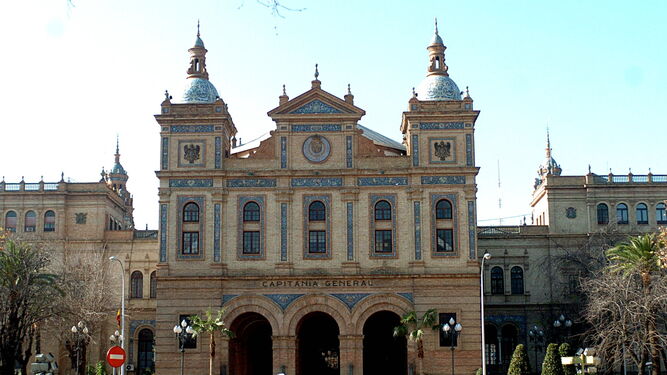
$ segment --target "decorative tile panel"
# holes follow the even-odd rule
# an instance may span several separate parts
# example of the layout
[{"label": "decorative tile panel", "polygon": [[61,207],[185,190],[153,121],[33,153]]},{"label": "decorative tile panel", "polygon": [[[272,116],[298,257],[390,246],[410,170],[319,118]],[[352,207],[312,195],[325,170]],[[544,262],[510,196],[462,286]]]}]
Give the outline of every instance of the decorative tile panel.
[{"label": "decorative tile panel", "polygon": [[169,138],[167,137],[163,137],[162,140],[161,164],[161,166],[163,170],[167,170],[168,168],[168,152]]},{"label": "decorative tile panel", "polygon": [[460,129],[464,129],[464,122],[424,122],[419,124],[419,128],[423,130],[441,130]]},{"label": "decorative tile panel", "polygon": [[417,201],[414,201],[414,225],[415,247],[415,260],[422,260],[421,249],[421,202]]},{"label": "decorative tile panel", "polygon": [[[458,211],[457,198],[456,194],[430,194],[430,203],[429,212],[431,220],[431,252],[432,256],[437,257],[458,256],[459,237],[458,228]],[[437,234],[436,205],[442,199],[449,200],[452,206],[452,230],[453,250],[446,252],[437,252]]]},{"label": "decorative tile panel", "polygon": [[268,179],[254,178],[252,179],[230,179],[226,181],[226,186],[230,188],[251,188],[258,187],[256,188],[276,187],[276,179]]},{"label": "decorative tile panel", "polygon": [[167,226],[168,208],[168,204],[161,204],[160,207],[160,262],[167,262]]},{"label": "decorative tile panel", "polygon": [[208,133],[214,131],[214,125],[171,125],[169,130],[173,133]]},{"label": "decorative tile panel", "polygon": [[[176,250],[177,259],[200,259],[204,258],[205,240],[206,237],[205,232],[205,221],[206,215],[205,198],[202,196],[178,196],[177,203],[178,201],[176,220],[177,227]],[[197,230],[199,233],[198,253],[194,254],[182,254],[182,247],[183,217],[183,207],[190,202],[195,202],[199,207],[199,217],[200,219],[197,226]]]},{"label": "decorative tile panel", "polygon": [[348,293],[340,294],[336,293],[330,295],[338,299],[347,305],[350,310],[360,301],[367,297],[371,295],[370,293]]},{"label": "decorative tile panel", "polygon": [[213,187],[213,179],[169,179],[169,187],[174,188],[200,188]]},{"label": "decorative tile panel", "polygon": [[[243,260],[254,259],[265,259],[265,241],[266,233],[265,218],[266,214],[265,201],[265,196],[238,196],[237,218],[237,254],[238,258]],[[250,202],[254,202],[258,204],[260,211],[259,231],[260,235],[260,250],[258,254],[243,254],[243,233],[244,229],[243,212],[244,206]]]},{"label": "decorative tile panel", "polygon": [[357,179],[357,186],[391,186],[408,185],[408,177],[361,177]]},{"label": "decorative tile panel", "polygon": [[414,298],[413,293],[395,293],[398,295],[407,299],[411,302],[414,303]]},{"label": "decorative tile panel", "polygon": [[239,296],[238,294],[226,294],[222,296],[221,305],[225,306],[224,305],[231,300]]},{"label": "decorative tile panel", "polygon": [[472,260],[476,259],[475,242],[476,238],[475,217],[475,201],[468,201],[468,219],[469,241],[469,259]]},{"label": "decorative tile panel", "polygon": [[339,187],[343,185],[343,178],[291,178],[291,186],[294,187]]},{"label": "decorative tile panel", "polygon": [[216,170],[221,168],[222,160],[222,142],[221,137],[216,137],[215,140],[215,166]]},{"label": "decorative tile panel", "polygon": [[[329,195],[320,195],[316,196],[303,196],[303,226],[304,230],[303,237],[303,255],[304,259],[331,258],[331,196]],[[309,252],[309,212],[310,204],[316,201],[319,201],[323,203],[325,207],[325,235],[326,247],[324,253],[313,253]]]},{"label": "decorative tile panel", "polygon": [[316,99],[298,108],[290,113],[295,114],[311,114],[328,113],[332,114],[333,113],[341,113],[343,112],[323,102],[320,100]]},{"label": "decorative tile panel", "polygon": [[214,206],[214,262],[220,262],[221,260],[221,204],[217,203]]},{"label": "decorative tile panel", "polygon": [[293,302],[300,297],[301,297],[305,294],[264,294],[264,296],[270,299],[280,306],[283,311]]},{"label": "decorative tile panel", "polygon": [[466,184],[466,176],[421,176],[421,185],[439,185],[460,184]]},{"label": "decorative tile panel", "polygon": [[411,143],[412,151],[411,150],[412,156],[412,163],[414,167],[419,166],[419,139],[418,135],[412,135],[412,139]]},{"label": "decorative tile panel", "polygon": [[340,124],[295,124],[297,125],[292,125],[291,130],[294,132],[339,132],[342,128]]},{"label": "decorative tile panel", "polygon": [[287,251],[288,237],[287,239],[288,233],[288,217],[287,219],[288,203],[281,203],[281,261],[287,261]]},{"label": "decorative tile panel", "polygon": [[347,168],[351,168],[353,167],[353,163],[352,142],[352,136],[346,136],[346,166]]},{"label": "decorative tile panel", "polygon": [[287,138],[283,136],[283,137],[280,138],[280,144],[281,150],[280,148],[281,162],[281,168],[283,169],[287,167]]},{"label": "decorative tile panel", "polygon": [[347,261],[354,261],[354,240],[353,236],[354,230],[353,207],[353,202],[346,202],[347,210]]},{"label": "decorative tile panel", "polygon": [[[374,258],[391,257],[396,257],[398,253],[397,245],[398,243],[397,239],[396,218],[398,206],[396,203],[396,195],[390,195],[370,195],[369,198],[369,216],[368,216],[370,224],[369,234],[370,240],[370,257]],[[390,203],[391,209],[391,220],[392,242],[392,252],[375,252],[375,232],[376,228],[375,211],[375,206],[380,200],[385,200]]]},{"label": "decorative tile panel", "polygon": [[469,166],[473,166],[474,164],[473,160],[472,147],[472,135],[470,134],[466,134],[466,165]]}]

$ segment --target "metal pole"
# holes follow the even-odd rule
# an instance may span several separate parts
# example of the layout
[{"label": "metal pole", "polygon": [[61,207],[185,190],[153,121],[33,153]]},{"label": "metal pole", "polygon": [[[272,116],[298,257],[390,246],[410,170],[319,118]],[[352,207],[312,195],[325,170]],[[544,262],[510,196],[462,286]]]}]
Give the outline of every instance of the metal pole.
[{"label": "metal pole", "polygon": [[[121,342],[121,348],[125,351],[125,337],[126,339],[125,332],[125,298],[124,294],[125,290],[124,281],[124,267],[122,261],[115,256],[111,256],[108,260],[113,260],[118,262],[121,267]],[[120,370],[120,375],[125,375],[125,366],[123,365]]]},{"label": "metal pole", "polygon": [[454,359],[454,350],[455,352],[454,343],[453,345],[455,335],[453,335],[452,342],[451,350],[452,366],[452,375],[456,374],[455,373],[454,364],[455,364]]},{"label": "metal pole", "polygon": [[486,365],[485,342],[485,326],[484,303],[484,261],[491,258],[491,255],[489,253],[485,253],[483,257],[482,256],[480,275],[480,307],[481,315],[480,313],[481,325],[481,339],[482,361],[482,375],[486,375]]},{"label": "metal pole", "polygon": [[[184,340],[181,340],[181,364],[180,375],[183,375],[184,373]],[[180,337],[179,338],[180,340]]]}]

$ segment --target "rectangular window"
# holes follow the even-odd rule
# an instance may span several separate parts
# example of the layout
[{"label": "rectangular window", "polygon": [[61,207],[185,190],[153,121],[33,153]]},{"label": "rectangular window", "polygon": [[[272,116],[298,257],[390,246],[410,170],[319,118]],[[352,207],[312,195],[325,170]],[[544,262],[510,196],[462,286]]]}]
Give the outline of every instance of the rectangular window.
[{"label": "rectangular window", "polygon": [[392,234],[392,230],[375,230],[375,252],[380,253],[390,253],[393,251]]},{"label": "rectangular window", "polygon": [[459,322],[456,319],[456,313],[439,313],[439,322],[438,329],[440,338],[439,343],[441,347],[452,347],[452,338],[454,346],[456,348],[458,339],[457,335],[452,335],[452,331],[454,331],[454,327],[450,326],[449,334],[445,334],[443,330],[443,326],[449,323],[453,317],[455,324]]},{"label": "rectangular window", "polygon": [[309,253],[326,253],[326,231],[309,231]]},{"label": "rectangular window", "polygon": [[260,254],[260,231],[243,231],[243,254]]},{"label": "rectangular window", "polygon": [[454,248],[453,245],[453,229],[437,229],[436,234],[437,239],[437,243],[436,252],[452,252]]},{"label": "rectangular window", "polygon": [[183,232],[182,237],[182,254],[199,254],[199,232]]},{"label": "rectangular window", "polygon": [[[193,334],[188,334],[183,347],[186,349],[196,349],[197,345],[197,338],[192,335]],[[191,325],[191,320],[189,315],[179,315],[179,319],[178,324],[179,324],[179,326],[184,319],[187,324],[187,325]]]}]

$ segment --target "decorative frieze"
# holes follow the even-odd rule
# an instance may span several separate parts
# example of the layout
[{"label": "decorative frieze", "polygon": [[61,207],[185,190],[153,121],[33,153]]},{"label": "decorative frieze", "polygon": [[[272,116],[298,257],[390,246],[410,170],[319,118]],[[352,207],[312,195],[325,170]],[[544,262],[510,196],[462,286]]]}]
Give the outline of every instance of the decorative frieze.
[{"label": "decorative frieze", "polygon": [[291,186],[294,187],[339,187],[343,185],[343,178],[291,178]]},{"label": "decorative frieze", "polygon": [[421,176],[421,185],[439,185],[460,184],[466,184],[466,176]]},{"label": "decorative frieze", "polygon": [[287,255],[288,233],[287,235],[288,227],[287,229],[288,223],[287,213],[288,209],[288,203],[281,203],[281,261],[287,261]]},{"label": "decorative frieze", "polygon": [[469,242],[469,259],[472,260],[476,259],[475,242],[476,238],[475,219],[475,201],[468,201],[468,220]]},{"label": "decorative frieze", "polygon": [[280,140],[280,149],[281,165],[281,169],[283,169],[287,167],[287,137],[281,137]]},{"label": "decorative frieze", "polygon": [[365,298],[371,295],[371,293],[335,293],[330,295],[338,299],[347,305],[350,310],[359,302]]},{"label": "decorative frieze", "polygon": [[352,168],[353,164],[352,142],[352,136],[346,136],[346,167],[348,168]]},{"label": "decorative frieze", "polygon": [[222,142],[221,137],[216,137],[215,140],[215,168],[219,170],[222,166]]},{"label": "decorative frieze", "polygon": [[266,297],[270,299],[281,307],[282,310],[284,310],[293,302],[300,297],[301,297],[305,294],[262,294]]},{"label": "decorative frieze", "polygon": [[413,167],[415,167],[419,166],[419,139],[418,135],[414,134],[412,136],[411,145],[412,151],[411,149],[412,157],[412,163]]},{"label": "decorative frieze", "polygon": [[230,179],[226,181],[226,186],[230,188],[261,188],[276,187],[276,179],[251,178],[252,179]]},{"label": "decorative frieze", "polygon": [[346,202],[347,214],[347,227],[346,225],[347,231],[347,261],[354,261],[354,236],[353,238],[354,230],[353,205],[353,202]]},{"label": "decorative frieze", "polygon": [[340,124],[296,124],[291,126],[291,130],[294,132],[339,132],[342,128]]},{"label": "decorative frieze", "polygon": [[408,177],[358,177],[357,180],[357,186],[391,186],[408,185]]},{"label": "decorative frieze", "polygon": [[170,125],[170,133],[209,133],[214,131],[214,125]]},{"label": "decorative frieze", "polygon": [[169,179],[169,188],[200,188],[213,187],[213,179]]},{"label": "decorative frieze", "polygon": [[221,204],[217,203],[214,206],[214,262],[221,262],[221,246],[220,242],[221,238]]},{"label": "decorative frieze", "polygon": [[315,99],[289,113],[296,114],[320,114],[324,113],[329,114],[341,113],[343,112],[325,103],[318,99]]},{"label": "decorative frieze", "polygon": [[473,160],[472,139],[472,135],[470,134],[466,134],[466,165],[469,166],[473,166],[474,164]]},{"label": "decorative frieze", "polygon": [[421,202],[417,201],[413,201],[414,215],[414,230],[415,242],[414,240],[415,246],[415,260],[422,260],[421,247]]},{"label": "decorative frieze", "polygon": [[160,207],[160,262],[167,262],[167,226],[168,208],[167,204],[161,204]]},{"label": "decorative frieze", "polygon": [[423,122],[419,124],[419,128],[423,130],[441,130],[460,129],[464,129],[464,122]]}]

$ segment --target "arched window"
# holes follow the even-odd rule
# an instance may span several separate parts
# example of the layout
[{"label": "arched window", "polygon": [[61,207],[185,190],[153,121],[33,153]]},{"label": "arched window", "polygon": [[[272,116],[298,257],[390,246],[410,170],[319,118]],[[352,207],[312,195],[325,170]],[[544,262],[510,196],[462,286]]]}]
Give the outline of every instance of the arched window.
[{"label": "arched window", "polygon": [[326,217],[326,209],[324,204],[320,201],[315,201],[310,204],[309,209],[309,221],[324,221]]},{"label": "arched window", "polygon": [[519,295],[524,294],[524,287],[523,270],[520,266],[515,266],[511,268],[511,294],[515,295]]},{"label": "arched window", "polygon": [[452,219],[452,207],[451,203],[447,200],[443,199],[443,200],[438,201],[436,205],[436,219]]},{"label": "arched window", "polygon": [[44,232],[54,232],[56,229],[56,213],[50,210],[49,210],[44,213]]},{"label": "arched window", "polygon": [[495,295],[500,295],[504,294],[504,284],[503,269],[500,267],[493,267],[491,270],[491,293]]},{"label": "arched window", "polygon": [[135,271],[131,273],[130,298],[143,298],[143,275],[141,271]]},{"label": "arched window", "polygon": [[609,212],[608,207],[605,203],[601,203],[597,205],[597,220],[598,224],[608,224],[609,220]]},{"label": "arched window", "polygon": [[139,331],[138,338],[137,374],[153,373],[155,368],[154,355],[154,333],[149,329],[146,328]]},{"label": "arched window", "polygon": [[391,220],[392,216],[391,211],[391,206],[388,201],[382,200],[378,202],[377,202],[375,206],[375,220]]},{"label": "arched window", "polygon": [[498,364],[498,347],[499,345],[497,328],[493,325],[489,324],[485,324],[485,328],[486,362],[487,365],[494,365]]},{"label": "arched window", "polygon": [[658,203],[656,206],[656,220],[657,224],[667,224],[667,208],[665,204],[666,203]]},{"label": "arched window", "polygon": [[190,202],[185,205],[183,209],[183,222],[199,222],[199,211],[200,213],[199,207],[196,203]]},{"label": "arched window", "polygon": [[259,205],[255,202],[249,202],[244,206],[243,213],[243,221],[248,222],[253,222],[260,221],[260,209]]},{"label": "arched window", "polygon": [[648,209],[647,205],[643,203],[639,203],[636,207],[636,216],[637,224],[648,224]]},{"label": "arched window", "polygon": [[6,213],[5,220],[5,229],[10,232],[16,232],[17,228],[17,215],[15,211],[9,211]]},{"label": "arched window", "polygon": [[36,230],[36,215],[34,211],[30,210],[25,214],[24,229],[25,232],[35,232]]},{"label": "arched window", "polygon": [[506,365],[510,363],[511,358],[516,346],[518,345],[518,331],[516,327],[512,324],[507,324],[502,327],[501,332],[501,363]]},{"label": "arched window", "polygon": [[156,271],[153,271],[150,275],[150,298],[156,298],[157,294],[157,282]]},{"label": "arched window", "polygon": [[617,222],[619,224],[628,224],[628,207],[627,205],[623,203],[619,203],[616,208]]}]

